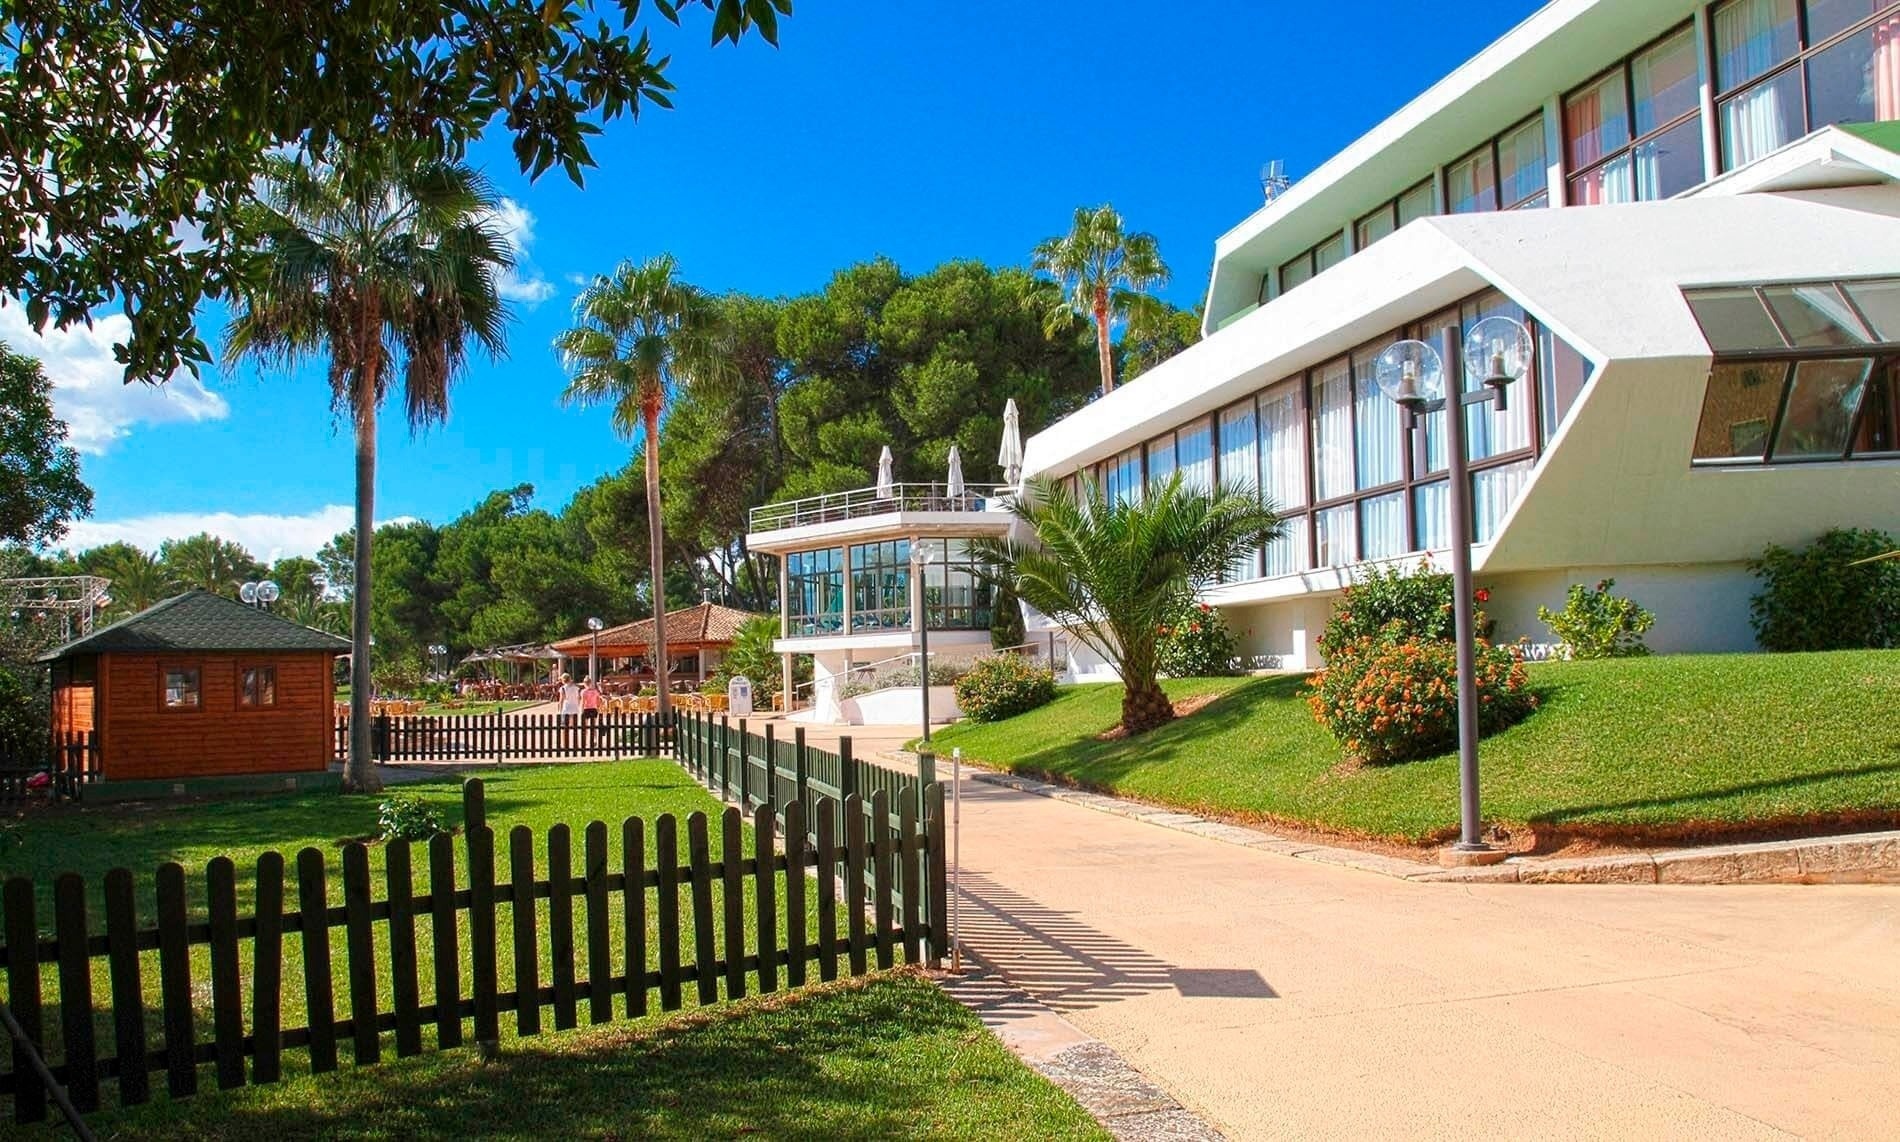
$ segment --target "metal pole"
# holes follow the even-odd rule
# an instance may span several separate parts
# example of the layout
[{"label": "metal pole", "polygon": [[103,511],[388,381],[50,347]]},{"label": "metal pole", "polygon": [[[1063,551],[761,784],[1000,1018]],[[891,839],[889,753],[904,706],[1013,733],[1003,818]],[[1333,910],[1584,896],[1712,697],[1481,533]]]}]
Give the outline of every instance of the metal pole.
[{"label": "metal pole", "polygon": [[598,663],[598,632],[594,631],[592,635],[589,660],[589,679],[597,685],[599,678]]},{"label": "metal pole", "polygon": [[917,580],[916,589],[918,624],[920,677],[919,681],[922,725],[922,741],[927,744],[931,739],[929,692],[928,609],[924,579],[927,574],[928,560],[919,558],[913,565],[913,574]]},{"label": "metal pole", "polygon": [[960,772],[961,748],[955,747],[952,756],[952,806],[953,810],[952,835],[950,911],[952,956],[951,969],[953,973],[961,973],[960,910],[960,802],[961,780]]},{"label": "metal pole", "polygon": [[1464,371],[1461,356],[1461,334],[1457,326],[1447,326],[1442,333],[1442,350],[1445,367],[1445,406],[1449,477],[1449,505],[1457,668],[1461,831],[1457,851],[1483,851],[1489,847],[1482,842],[1478,780],[1478,741],[1479,735],[1471,558],[1470,492],[1465,435]]}]

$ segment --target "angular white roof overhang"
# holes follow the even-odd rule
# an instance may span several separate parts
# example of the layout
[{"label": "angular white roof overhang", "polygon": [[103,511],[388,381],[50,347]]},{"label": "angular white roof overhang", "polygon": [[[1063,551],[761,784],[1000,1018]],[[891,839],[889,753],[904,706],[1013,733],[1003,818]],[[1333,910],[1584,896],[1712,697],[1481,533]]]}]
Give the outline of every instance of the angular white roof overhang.
[{"label": "angular white roof overhang", "polygon": [[1115,454],[1187,419],[1209,412],[1489,286],[1500,289],[1597,365],[1624,359],[1709,359],[1709,349],[1680,291],[1687,286],[1894,274],[1900,264],[1900,190],[1879,186],[1424,219],[1242,319],[1029,439],[1024,471],[1064,473]]}]

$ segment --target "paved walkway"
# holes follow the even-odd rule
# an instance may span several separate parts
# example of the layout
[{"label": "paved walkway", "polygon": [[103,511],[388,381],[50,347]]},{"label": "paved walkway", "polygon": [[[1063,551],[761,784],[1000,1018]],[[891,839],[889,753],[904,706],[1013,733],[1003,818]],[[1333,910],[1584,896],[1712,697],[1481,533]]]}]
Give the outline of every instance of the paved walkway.
[{"label": "paved walkway", "polygon": [[1106,1044],[1232,1137],[1892,1137],[1900,1114],[1900,889],[1874,886],[1757,887],[1420,885],[1227,844],[968,779],[962,784],[962,938],[1025,990]]}]

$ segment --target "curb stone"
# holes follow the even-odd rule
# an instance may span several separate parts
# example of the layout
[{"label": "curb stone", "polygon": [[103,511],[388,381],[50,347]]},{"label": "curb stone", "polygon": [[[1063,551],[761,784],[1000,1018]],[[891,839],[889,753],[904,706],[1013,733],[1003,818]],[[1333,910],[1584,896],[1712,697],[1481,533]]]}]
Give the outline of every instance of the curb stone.
[{"label": "curb stone", "polygon": [[1282,855],[1421,883],[1624,884],[1900,883],[1900,830],[1581,858],[1513,857],[1496,866],[1449,869],[1350,848],[1298,841],[1256,829],[1016,775],[973,768],[967,770],[975,780],[1229,843]]},{"label": "curb stone", "polygon": [[1112,1047],[1078,1028],[1009,981],[1001,972],[966,951],[969,968],[962,976],[943,974],[935,977],[946,993],[976,1013],[987,1028],[1027,1065],[1070,1095],[1114,1137],[1122,1142],[1223,1142],[1225,1136],[1124,1060]]}]

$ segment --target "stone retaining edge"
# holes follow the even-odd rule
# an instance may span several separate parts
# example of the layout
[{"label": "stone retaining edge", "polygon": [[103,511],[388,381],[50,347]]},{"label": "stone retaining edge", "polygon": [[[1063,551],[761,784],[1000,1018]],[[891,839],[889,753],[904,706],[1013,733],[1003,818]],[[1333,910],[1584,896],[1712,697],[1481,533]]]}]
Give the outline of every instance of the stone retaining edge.
[{"label": "stone retaining edge", "polygon": [[974,767],[968,772],[976,780],[1230,843],[1296,858],[1423,883],[1612,884],[1764,884],[1861,883],[1900,884],[1900,830],[1578,858],[1513,857],[1494,866],[1448,869],[1346,847],[1321,845],[1285,838],[1265,831],[1204,818],[1177,810]]}]

